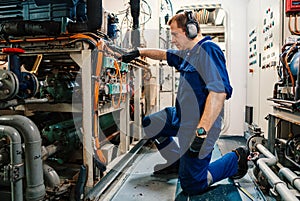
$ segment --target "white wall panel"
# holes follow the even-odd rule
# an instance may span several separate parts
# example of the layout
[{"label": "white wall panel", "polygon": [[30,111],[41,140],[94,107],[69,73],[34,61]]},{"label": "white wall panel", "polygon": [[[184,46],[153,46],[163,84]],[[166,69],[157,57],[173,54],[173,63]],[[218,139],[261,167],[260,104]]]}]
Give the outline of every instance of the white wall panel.
[{"label": "white wall panel", "polygon": [[259,98],[260,100],[259,93],[260,81],[259,77],[260,75],[259,64],[260,42],[259,44],[260,36],[260,30],[259,23],[261,19],[257,13],[261,13],[260,5],[258,0],[251,0],[248,5],[247,8],[247,60],[248,58],[247,65],[247,98],[246,105],[253,107],[253,123],[258,125],[259,121],[259,111],[260,105]]},{"label": "white wall panel", "polygon": [[232,86],[233,86],[233,93],[232,97],[228,102],[228,108],[226,116],[227,122],[225,122],[224,134],[235,135],[233,134],[243,135],[244,109],[246,101],[246,78],[247,46],[246,40],[247,42],[246,17],[246,10],[247,0],[222,0],[222,6],[227,14],[227,18],[225,27],[226,31],[225,35],[226,39],[227,46],[226,50],[227,62],[227,66]]},{"label": "white wall panel", "polygon": [[[268,101],[267,98],[272,98],[274,85],[278,80],[276,68],[278,64],[281,44],[281,31],[280,0],[266,0],[262,1],[258,0],[250,0],[248,5],[247,12],[248,46],[248,61],[247,84],[247,105],[252,106],[254,111],[253,119],[253,123],[257,124],[264,132],[267,137],[267,120],[264,118],[273,111],[272,102]],[[249,44],[249,43],[254,37],[249,35],[255,29],[257,38],[256,45],[258,46],[257,51],[253,50],[253,43]],[[255,59],[259,60],[258,56],[260,54],[260,62],[252,63]],[[254,53],[258,54],[255,57],[249,58],[249,56]],[[254,73],[249,73],[250,68]],[[251,47],[253,51],[249,51]]]}]

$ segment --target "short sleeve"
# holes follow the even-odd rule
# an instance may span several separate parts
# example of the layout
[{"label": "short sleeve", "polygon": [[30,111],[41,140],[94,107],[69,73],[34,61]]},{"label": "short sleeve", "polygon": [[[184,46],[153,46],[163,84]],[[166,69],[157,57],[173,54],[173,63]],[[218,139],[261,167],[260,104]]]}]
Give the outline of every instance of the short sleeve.
[{"label": "short sleeve", "polygon": [[167,51],[167,61],[169,66],[173,66],[174,67],[178,70],[184,59],[186,55],[187,51],[175,50],[170,49],[168,50]]},{"label": "short sleeve", "polygon": [[231,87],[226,67],[226,61],[224,55],[222,51],[217,45],[212,42],[205,42],[207,43],[203,43],[199,52],[199,61],[198,59],[199,64],[194,66],[197,66],[197,70],[204,81],[206,85],[207,90],[209,91],[213,91],[219,93],[225,92],[227,94],[226,99],[230,98],[232,94],[232,87]]}]

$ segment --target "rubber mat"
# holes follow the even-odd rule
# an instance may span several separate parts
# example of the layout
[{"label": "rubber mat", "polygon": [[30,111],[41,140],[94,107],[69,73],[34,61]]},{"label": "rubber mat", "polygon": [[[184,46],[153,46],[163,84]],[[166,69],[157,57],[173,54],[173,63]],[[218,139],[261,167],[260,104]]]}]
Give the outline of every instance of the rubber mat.
[{"label": "rubber mat", "polygon": [[222,155],[223,155],[241,146],[246,146],[246,139],[242,136],[222,136],[218,139],[217,144],[218,146]]},{"label": "rubber mat", "polygon": [[220,185],[212,186],[207,190],[207,191],[202,194],[193,196],[189,196],[181,192],[177,195],[175,201],[241,201],[242,199],[236,187],[232,184],[218,184]]}]

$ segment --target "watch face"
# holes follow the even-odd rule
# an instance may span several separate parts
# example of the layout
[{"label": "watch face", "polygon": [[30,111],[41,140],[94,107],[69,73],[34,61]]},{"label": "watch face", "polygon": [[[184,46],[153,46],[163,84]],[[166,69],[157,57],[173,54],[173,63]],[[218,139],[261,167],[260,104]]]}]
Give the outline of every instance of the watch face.
[{"label": "watch face", "polygon": [[205,129],[201,127],[202,128],[198,128],[197,131],[198,135],[202,135],[206,134],[206,133]]}]

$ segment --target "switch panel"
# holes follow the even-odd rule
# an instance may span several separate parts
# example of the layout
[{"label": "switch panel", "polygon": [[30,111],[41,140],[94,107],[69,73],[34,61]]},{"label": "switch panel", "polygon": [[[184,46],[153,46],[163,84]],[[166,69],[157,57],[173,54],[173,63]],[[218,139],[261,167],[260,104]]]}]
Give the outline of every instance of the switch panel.
[{"label": "switch panel", "polygon": [[286,0],[286,13],[289,13],[290,14],[294,12],[299,12],[300,10],[300,0]]}]

